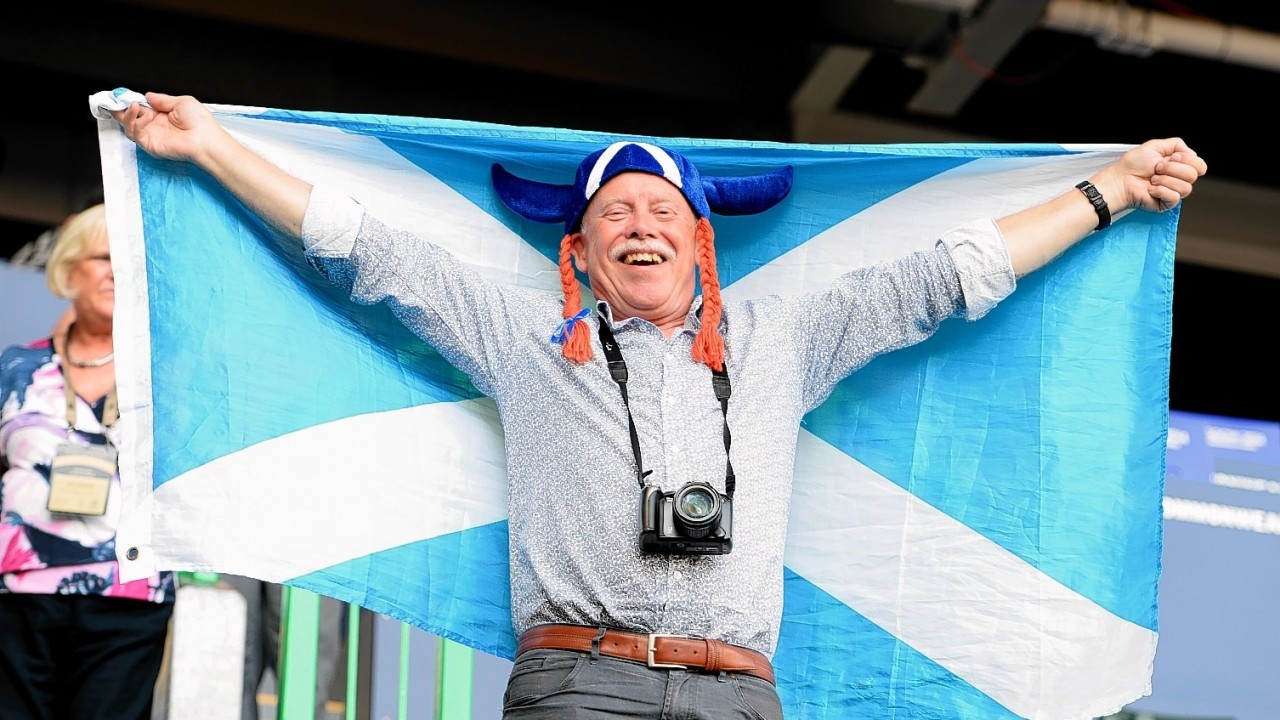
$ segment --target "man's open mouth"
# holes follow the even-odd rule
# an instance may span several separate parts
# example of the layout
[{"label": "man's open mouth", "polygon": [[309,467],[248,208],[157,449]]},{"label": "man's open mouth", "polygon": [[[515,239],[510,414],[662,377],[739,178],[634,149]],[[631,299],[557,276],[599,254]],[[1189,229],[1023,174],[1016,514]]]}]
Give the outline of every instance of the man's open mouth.
[{"label": "man's open mouth", "polygon": [[662,264],[666,261],[664,257],[656,253],[648,252],[626,253],[621,259],[622,263],[628,265],[642,266]]}]

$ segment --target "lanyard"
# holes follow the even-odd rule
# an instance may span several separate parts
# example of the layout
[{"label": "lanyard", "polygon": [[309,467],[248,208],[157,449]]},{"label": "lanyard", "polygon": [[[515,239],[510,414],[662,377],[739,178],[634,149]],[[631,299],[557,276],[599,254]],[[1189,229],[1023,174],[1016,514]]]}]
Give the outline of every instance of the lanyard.
[{"label": "lanyard", "polygon": [[[75,429],[77,401],[77,397],[69,377],[64,368],[63,373],[64,392],[66,404],[66,416],[68,435]],[[118,402],[114,386],[105,397],[102,423],[104,427],[112,427],[118,418]]]},{"label": "lanyard", "polygon": [[[636,465],[638,482],[643,489],[645,485],[645,478],[651,471],[643,470],[638,435],[630,409],[626,386],[629,376],[627,367],[607,321],[602,315],[598,315],[598,333],[611,376],[619,386],[628,418],[630,438]],[[726,453],[726,496],[733,497],[736,481],[729,454],[731,439],[730,431],[727,422],[727,408],[731,390],[727,369],[716,370],[712,369],[712,387],[721,405],[723,420],[723,436]]]}]

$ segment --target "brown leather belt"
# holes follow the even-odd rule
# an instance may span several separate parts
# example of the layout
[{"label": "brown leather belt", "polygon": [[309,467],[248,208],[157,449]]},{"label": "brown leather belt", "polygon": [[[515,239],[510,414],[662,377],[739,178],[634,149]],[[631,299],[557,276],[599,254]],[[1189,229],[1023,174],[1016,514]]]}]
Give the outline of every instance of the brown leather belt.
[{"label": "brown leather belt", "polygon": [[[599,645],[599,654],[644,663],[653,668],[699,669],[710,673],[723,671],[746,674],[775,683],[773,668],[765,656],[753,650],[715,640],[663,634],[643,634],[607,629]],[[597,627],[574,625],[546,624],[532,627],[521,635],[518,642],[517,655],[532,649],[553,649],[589,652],[599,631]]]}]

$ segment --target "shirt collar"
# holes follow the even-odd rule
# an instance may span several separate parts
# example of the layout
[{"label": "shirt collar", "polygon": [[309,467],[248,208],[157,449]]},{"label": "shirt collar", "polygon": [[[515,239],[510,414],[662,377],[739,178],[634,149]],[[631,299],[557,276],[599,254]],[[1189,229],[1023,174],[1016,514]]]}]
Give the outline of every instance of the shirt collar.
[{"label": "shirt collar", "polygon": [[[688,312],[681,332],[690,332],[695,333],[701,328],[701,315],[703,307],[702,296],[698,295],[694,299]],[[620,324],[614,321],[612,310],[607,301],[597,300],[596,311],[609,323],[611,328],[616,328],[626,325],[628,321],[647,322],[635,317],[629,318]]]}]

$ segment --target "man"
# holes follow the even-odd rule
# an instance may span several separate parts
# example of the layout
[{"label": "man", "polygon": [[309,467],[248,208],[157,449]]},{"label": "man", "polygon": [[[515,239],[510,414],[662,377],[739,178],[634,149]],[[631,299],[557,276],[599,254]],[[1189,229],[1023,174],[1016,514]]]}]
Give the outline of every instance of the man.
[{"label": "man", "polygon": [[[710,213],[762,212],[785,198],[791,177],[785,171],[736,181],[704,177],[680,154],[640,143],[619,143],[586,157],[572,186],[531,184],[495,168],[494,183],[507,205],[529,219],[565,223],[561,271],[566,303],[536,292],[490,285],[445,252],[378,222],[353,201],[288,175],[238,144],[194,98],[152,94],[114,115],[130,138],[151,155],[196,163],[278,230],[302,239],[311,263],[360,302],[383,302],[495,400],[503,420],[508,455],[513,623],[521,640],[505,698],[506,717],[781,717],[770,665],[781,615],[782,560],[798,422],[843,378],[879,354],[924,340],[948,316],[980,317],[1012,290],[1016,277],[1035,270],[1124,210],[1158,211],[1176,206],[1207,167],[1180,139],[1151,140],[1049,202],[998,220],[974,223],[945,234],[934,250],[850,273],[819,294],[720,306]],[[582,314],[571,259],[587,276],[600,305],[596,319]]]}]

